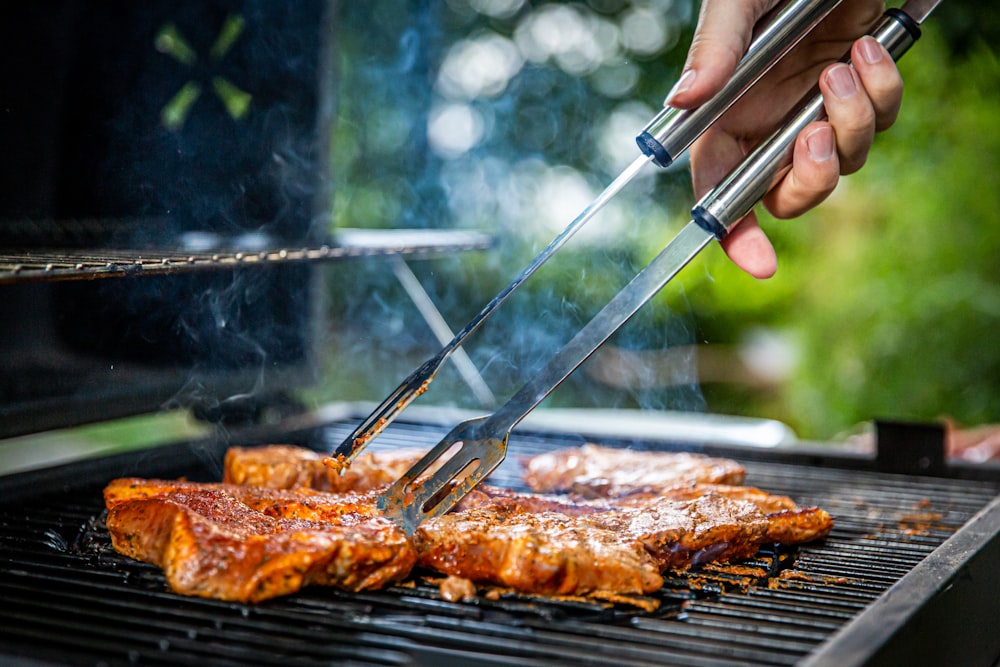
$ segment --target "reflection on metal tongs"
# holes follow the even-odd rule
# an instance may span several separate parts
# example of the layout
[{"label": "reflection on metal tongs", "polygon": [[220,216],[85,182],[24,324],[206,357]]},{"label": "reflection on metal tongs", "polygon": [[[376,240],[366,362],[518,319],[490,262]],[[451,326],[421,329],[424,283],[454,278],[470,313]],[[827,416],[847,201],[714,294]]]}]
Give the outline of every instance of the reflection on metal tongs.
[{"label": "reflection on metal tongs", "polygon": [[340,465],[346,465],[417,397],[425,391],[443,364],[488,317],[596,214],[650,162],[666,168],[675,160],[791,48],[842,0],[789,0],[753,41],[729,82],[708,102],[695,110],[682,110],[664,107],[644,129],[636,140],[643,154],[630,165],[554,239],[532,261],[511,283],[500,292],[434,356],[410,374],[334,451],[332,457]]},{"label": "reflection on metal tongs", "polygon": [[[511,430],[713,239],[721,239],[743,217],[787,170],[795,138],[808,124],[824,117],[823,98],[815,88],[792,114],[789,121],[743,161],[721,183],[694,206],[691,222],[620,292],[553,357],[537,376],[523,386],[509,402],[490,416],[461,423],[378,499],[380,508],[410,534],[423,520],[446,512],[503,461]],[[872,34],[896,60],[920,37],[919,25],[941,0],[909,0],[901,9],[890,9]],[[447,462],[430,477],[420,478],[431,464],[457,448]]]}]

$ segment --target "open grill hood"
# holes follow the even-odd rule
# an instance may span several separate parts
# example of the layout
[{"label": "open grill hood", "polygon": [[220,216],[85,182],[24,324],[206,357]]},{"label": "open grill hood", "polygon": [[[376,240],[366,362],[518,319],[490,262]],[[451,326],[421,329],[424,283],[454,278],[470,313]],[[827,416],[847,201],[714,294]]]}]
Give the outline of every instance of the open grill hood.
[{"label": "open grill hood", "polygon": [[[811,456],[706,445],[704,452],[734,456],[748,467],[747,482],[830,510],[837,524],[828,539],[792,550],[767,548],[742,565],[707,567],[669,576],[657,611],[648,613],[629,606],[505,595],[494,601],[481,595],[472,604],[441,601],[435,585],[417,574],[410,584],[355,595],[321,587],[253,606],[170,594],[158,569],[115,554],[103,525],[102,484],[118,475],[219,480],[225,443],[213,441],[170,446],[11,476],[0,481],[3,494],[0,564],[0,646],[6,656],[64,664],[191,663],[304,665],[332,661],[379,665],[444,664],[827,665],[906,664],[936,656],[942,664],[984,664],[1000,655],[1000,639],[986,620],[1000,615],[1000,575],[993,566],[1000,551],[1000,475],[980,470],[975,479],[905,475],[875,471],[871,462],[855,457]],[[495,484],[519,487],[517,457],[583,441],[580,437],[552,432],[514,435],[511,455],[491,479]],[[245,444],[273,441],[294,442],[327,451],[348,433],[355,417],[287,432],[246,434]],[[430,423],[397,423],[379,439],[379,447],[432,446],[448,427]],[[673,448],[672,443],[649,439],[608,444]]]}]

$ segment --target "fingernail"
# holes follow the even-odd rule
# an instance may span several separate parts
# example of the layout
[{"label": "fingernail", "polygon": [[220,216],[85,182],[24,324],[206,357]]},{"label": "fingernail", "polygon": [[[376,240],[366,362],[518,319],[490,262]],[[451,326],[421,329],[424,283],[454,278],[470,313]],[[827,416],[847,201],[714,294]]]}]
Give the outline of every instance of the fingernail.
[{"label": "fingernail", "polygon": [[875,64],[882,60],[883,55],[883,51],[880,45],[875,39],[870,36],[865,36],[859,43],[861,55],[865,62],[869,64]]},{"label": "fingernail", "polygon": [[840,98],[847,98],[851,97],[855,94],[857,89],[853,75],[848,65],[836,65],[829,70],[827,74],[827,82],[834,95]]},{"label": "fingernail", "polygon": [[691,86],[696,77],[696,71],[692,69],[687,69],[682,75],[671,90],[667,96],[665,101],[668,105],[674,97],[688,90]]},{"label": "fingernail", "polygon": [[833,130],[828,126],[823,126],[812,131],[806,138],[806,143],[810,157],[816,162],[825,162],[833,157],[835,148]]}]

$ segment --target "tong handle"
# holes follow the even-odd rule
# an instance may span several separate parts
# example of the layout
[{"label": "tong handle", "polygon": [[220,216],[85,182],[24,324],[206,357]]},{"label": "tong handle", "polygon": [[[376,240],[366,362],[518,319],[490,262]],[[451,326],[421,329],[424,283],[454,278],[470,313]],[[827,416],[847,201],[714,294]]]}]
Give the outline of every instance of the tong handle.
[{"label": "tong handle", "polygon": [[728,82],[714,97],[695,109],[683,110],[665,106],[646,126],[636,139],[639,149],[661,167],[667,167],[683,153],[695,140],[738,100],[757,81],[842,0],[793,0],[785,6],[753,41]]},{"label": "tong handle", "polygon": [[426,388],[446,359],[498,309],[503,302],[529,278],[630,181],[649,160],[665,168],[685,150],[758,79],[842,0],[790,0],[752,43],[729,83],[707,103],[698,109],[686,111],[665,107],[646,127],[636,140],[644,155],[627,168],[556,237],[447,344],[435,355],[404,380],[334,451],[333,458],[341,464],[352,460]]},{"label": "tong handle", "polygon": [[[693,218],[701,227],[721,240],[764,196],[785,174],[790,167],[793,146],[797,136],[808,124],[826,118],[823,97],[817,85],[803,99],[785,124],[756,149],[721,182],[698,202],[692,211]],[[901,58],[921,35],[919,25],[900,9],[889,9],[880,24],[871,34],[889,53],[894,60]],[[843,62],[851,63],[846,56]]]}]

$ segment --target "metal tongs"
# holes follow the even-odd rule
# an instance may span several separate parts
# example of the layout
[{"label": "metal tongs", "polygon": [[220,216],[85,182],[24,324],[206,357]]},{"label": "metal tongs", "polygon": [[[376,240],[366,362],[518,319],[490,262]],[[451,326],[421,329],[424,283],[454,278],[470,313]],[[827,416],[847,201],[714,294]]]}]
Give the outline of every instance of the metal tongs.
[{"label": "metal tongs", "polygon": [[651,161],[661,167],[668,167],[713,123],[842,0],[789,0],[753,41],[730,80],[712,99],[696,109],[682,110],[665,106],[647,125],[636,140],[643,154],[628,167],[556,237],[447,344],[436,354],[406,377],[337,448],[331,457],[340,465],[348,464],[417,397],[423,393],[447,359],[496,311],[503,302],[529,278]]},{"label": "metal tongs", "polygon": [[[424,520],[447,512],[503,461],[512,429],[714,239],[723,239],[734,225],[746,215],[788,169],[792,145],[802,129],[825,115],[822,95],[817,88],[810,92],[784,125],[750,155],[692,209],[692,219],[663,250],[502,407],[490,416],[462,422],[378,498],[379,507],[409,534]],[[901,9],[890,9],[872,34],[896,60],[901,57],[920,36],[919,26],[941,0],[908,0]],[[667,149],[676,135],[655,118],[637,140],[653,162],[675,159],[677,154]],[[435,473],[425,476],[429,468],[451,451],[452,455]],[[679,111],[667,110],[659,116],[684,116]],[[792,5],[818,5],[823,3],[801,2]],[[386,414],[396,415],[406,404]],[[425,388],[429,377],[421,382],[420,389]],[[491,304],[506,297],[503,292]]]}]

